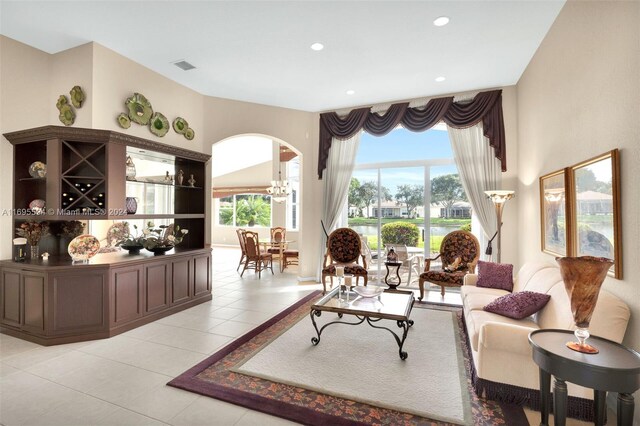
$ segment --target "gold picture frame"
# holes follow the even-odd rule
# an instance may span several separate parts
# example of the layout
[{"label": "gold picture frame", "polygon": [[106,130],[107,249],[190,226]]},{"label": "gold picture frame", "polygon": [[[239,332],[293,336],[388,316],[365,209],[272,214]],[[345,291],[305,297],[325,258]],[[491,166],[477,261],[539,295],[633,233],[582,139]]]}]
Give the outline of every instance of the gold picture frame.
[{"label": "gold picture frame", "polygon": [[575,165],[569,168],[570,188],[570,218],[571,240],[569,253],[573,256],[592,256],[609,258],[613,260],[614,264],[608,273],[618,279],[622,279],[622,267],[620,187],[619,151],[615,149]]},{"label": "gold picture frame", "polygon": [[569,189],[567,169],[562,169],[543,176],[539,178],[540,191],[541,223],[541,250],[555,256],[567,256],[571,251],[571,232],[569,216],[570,208],[567,187]]}]

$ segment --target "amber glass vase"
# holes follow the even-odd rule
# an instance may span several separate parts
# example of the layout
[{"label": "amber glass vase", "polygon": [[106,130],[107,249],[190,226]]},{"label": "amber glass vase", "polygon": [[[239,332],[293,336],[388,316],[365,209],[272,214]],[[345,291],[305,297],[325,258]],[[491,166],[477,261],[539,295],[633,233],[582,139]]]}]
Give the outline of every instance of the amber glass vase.
[{"label": "amber glass vase", "polygon": [[579,352],[591,354],[596,354],[600,350],[586,343],[586,341],[590,335],[588,329],[592,315],[596,305],[600,289],[608,271],[613,264],[612,260],[606,258],[587,256],[571,257],[555,258],[560,266],[560,270],[571,305],[572,314],[577,328],[574,333],[578,341],[567,342],[568,347]]}]

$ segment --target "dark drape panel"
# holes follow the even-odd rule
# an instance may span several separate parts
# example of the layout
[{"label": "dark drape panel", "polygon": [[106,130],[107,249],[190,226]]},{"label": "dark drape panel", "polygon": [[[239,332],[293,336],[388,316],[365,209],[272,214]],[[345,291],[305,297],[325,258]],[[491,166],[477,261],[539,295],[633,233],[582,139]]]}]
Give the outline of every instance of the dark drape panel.
[{"label": "dark drape panel", "polygon": [[399,124],[412,131],[425,131],[443,120],[450,126],[456,128],[466,128],[476,124],[482,120],[483,124],[484,134],[489,140],[497,158],[501,161],[502,171],[506,171],[506,157],[504,124],[503,119],[501,90],[478,93],[470,103],[453,103],[453,97],[438,98],[430,100],[423,108],[409,108],[407,103],[393,104],[384,115],[370,112],[370,108],[363,108],[352,110],[345,118],[341,118],[334,112],[320,114],[320,130],[318,174],[320,180],[326,166],[332,138],[343,139],[348,139],[364,128],[367,132],[379,136],[385,135]]},{"label": "dark drape panel", "polygon": [[369,113],[370,109],[365,107],[351,111],[343,120],[335,112],[325,113],[320,115],[320,135],[319,148],[318,171],[319,179],[322,179],[322,174],[327,162],[333,136],[339,139],[348,139],[354,135],[363,128],[364,123]]},{"label": "dark drape panel", "polygon": [[382,136],[388,133],[396,127],[400,123],[408,108],[409,102],[391,105],[391,106],[383,116],[378,113],[370,113],[367,118],[364,124],[364,129],[368,132],[377,136]]},{"label": "dark drape panel", "polygon": [[427,130],[435,125],[444,118],[445,113],[453,103],[453,97],[449,97],[445,98],[432,99],[422,108],[409,108],[402,120],[402,123],[404,127],[415,132],[423,131]]},{"label": "dark drape panel", "polygon": [[504,173],[507,169],[506,160],[505,138],[504,123],[503,121],[501,89],[495,91],[483,92],[476,95],[472,102],[466,103],[452,103],[444,117],[444,121],[450,126],[456,128],[466,128],[474,125],[483,120],[483,133],[489,140],[491,145],[494,149],[495,157],[501,161],[501,168]]}]

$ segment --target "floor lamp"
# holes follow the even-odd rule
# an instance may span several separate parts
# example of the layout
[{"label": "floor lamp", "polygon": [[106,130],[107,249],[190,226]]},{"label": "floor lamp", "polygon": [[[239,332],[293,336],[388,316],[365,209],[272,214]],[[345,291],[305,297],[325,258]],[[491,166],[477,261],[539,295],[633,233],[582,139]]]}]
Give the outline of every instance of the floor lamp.
[{"label": "floor lamp", "polygon": [[510,190],[491,190],[489,191],[485,191],[485,193],[488,197],[494,204],[496,210],[497,222],[497,263],[501,263],[501,237],[502,215],[503,208],[505,203],[509,200],[514,197],[515,192]]}]

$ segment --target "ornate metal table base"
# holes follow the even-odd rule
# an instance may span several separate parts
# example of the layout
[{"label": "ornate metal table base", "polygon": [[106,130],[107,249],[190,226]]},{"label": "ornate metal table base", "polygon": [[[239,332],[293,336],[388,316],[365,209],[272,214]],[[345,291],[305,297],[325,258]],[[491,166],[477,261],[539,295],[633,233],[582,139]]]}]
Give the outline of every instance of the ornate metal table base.
[{"label": "ornate metal table base", "polygon": [[[310,315],[317,337],[312,337],[311,341],[314,346],[320,342],[321,335],[324,329],[330,325],[335,324],[358,325],[366,321],[371,327],[389,331],[395,339],[399,347],[399,355],[401,360],[406,360],[408,356],[407,352],[403,351],[403,346],[407,336],[409,328],[414,324],[414,320],[402,320],[396,321],[398,327],[402,329],[402,335],[401,337],[389,328],[376,325],[376,323],[382,319],[380,318],[371,318],[367,316],[353,315],[359,320],[356,322],[351,322],[338,320],[330,322],[324,325],[319,330],[314,317],[320,317],[323,311],[319,310],[311,309]],[[337,314],[340,319],[343,317],[343,314]]]}]

